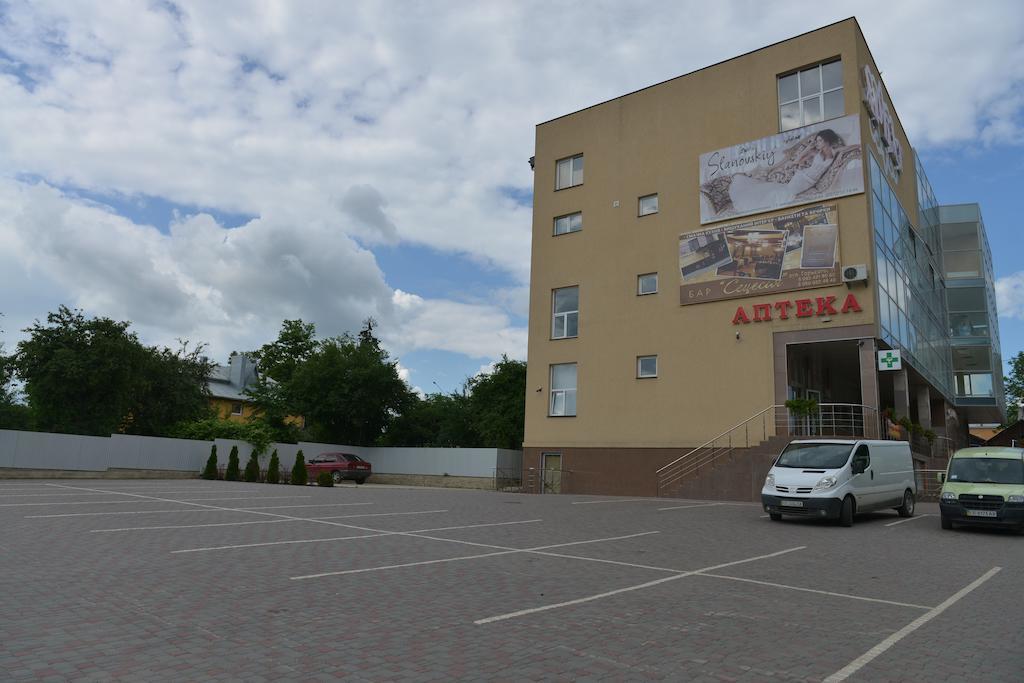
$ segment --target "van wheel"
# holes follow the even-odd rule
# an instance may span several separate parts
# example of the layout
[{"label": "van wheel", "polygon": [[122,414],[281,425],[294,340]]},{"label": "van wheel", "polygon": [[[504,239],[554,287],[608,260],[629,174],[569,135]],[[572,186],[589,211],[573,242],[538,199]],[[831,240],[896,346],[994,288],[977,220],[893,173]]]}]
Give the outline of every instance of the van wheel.
[{"label": "van wheel", "polygon": [[854,504],[852,496],[847,496],[842,503],[839,518],[840,525],[846,527],[851,527],[853,523],[854,511]]},{"label": "van wheel", "polygon": [[782,514],[780,513],[770,513],[769,516],[772,521],[781,521],[782,519]]},{"label": "van wheel", "polygon": [[953,530],[953,524],[951,520],[944,516],[943,515],[940,519],[941,528],[945,530]]},{"label": "van wheel", "polygon": [[897,508],[898,516],[908,518],[913,516],[915,508],[915,500],[911,491],[907,490],[904,494],[902,507]]}]

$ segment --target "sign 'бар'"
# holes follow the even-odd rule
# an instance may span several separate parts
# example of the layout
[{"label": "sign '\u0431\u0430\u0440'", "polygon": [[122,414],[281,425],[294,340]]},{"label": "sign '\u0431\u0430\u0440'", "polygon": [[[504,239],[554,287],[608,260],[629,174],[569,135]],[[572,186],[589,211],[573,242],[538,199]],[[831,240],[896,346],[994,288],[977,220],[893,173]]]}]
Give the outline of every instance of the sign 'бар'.
[{"label": "sign '\u0431\u0430\u0440'", "polygon": [[744,306],[738,307],[732,321],[734,325],[755,322],[767,322],[773,319],[786,320],[792,316],[797,318],[820,317],[842,314],[853,312],[860,313],[862,309],[854,294],[850,293],[846,297],[841,306],[837,309],[837,297],[833,295],[821,297],[777,301],[773,303],[766,303],[754,304],[750,316]]}]

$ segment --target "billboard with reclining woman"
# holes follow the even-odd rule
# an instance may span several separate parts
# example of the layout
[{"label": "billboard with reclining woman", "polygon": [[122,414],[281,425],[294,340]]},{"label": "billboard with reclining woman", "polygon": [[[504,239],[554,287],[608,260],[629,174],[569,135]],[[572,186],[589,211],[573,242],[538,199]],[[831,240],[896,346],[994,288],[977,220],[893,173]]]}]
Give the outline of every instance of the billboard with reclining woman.
[{"label": "billboard with reclining woman", "polygon": [[701,224],[864,192],[859,116],[849,115],[700,155],[700,199]]}]

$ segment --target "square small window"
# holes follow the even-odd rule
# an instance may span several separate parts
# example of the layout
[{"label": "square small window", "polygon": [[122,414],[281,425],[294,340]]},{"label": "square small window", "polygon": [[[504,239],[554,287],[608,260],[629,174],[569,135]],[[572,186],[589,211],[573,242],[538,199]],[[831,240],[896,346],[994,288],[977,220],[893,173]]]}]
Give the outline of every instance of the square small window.
[{"label": "square small window", "polygon": [[637,291],[638,295],[645,295],[658,293],[658,273],[646,273],[638,276],[638,286]]},{"label": "square small window", "polygon": [[777,81],[780,130],[785,131],[845,115],[843,90],[842,63],[839,59],[826,63],[820,64],[778,77]]},{"label": "square small window", "polygon": [[658,373],[657,370],[657,355],[652,355],[650,356],[641,356],[637,357],[637,378],[656,378]]},{"label": "square small window", "polygon": [[242,415],[243,411],[243,404],[240,402],[232,402],[231,415]]},{"label": "square small window", "polygon": [[638,199],[638,216],[644,216],[658,213],[658,196],[657,193],[641,197]]},{"label": "square small window", "polygon": [[558,217],[554,219],[554,235],[558,235],[565,234],[582,230],[582,212],[576,212],[568,215]]},{"label": "square small window", "polygon": [[583,184],[583,155],[579,154],[571,157],[556,161],[556,184],[555,189],[558,190]]}]

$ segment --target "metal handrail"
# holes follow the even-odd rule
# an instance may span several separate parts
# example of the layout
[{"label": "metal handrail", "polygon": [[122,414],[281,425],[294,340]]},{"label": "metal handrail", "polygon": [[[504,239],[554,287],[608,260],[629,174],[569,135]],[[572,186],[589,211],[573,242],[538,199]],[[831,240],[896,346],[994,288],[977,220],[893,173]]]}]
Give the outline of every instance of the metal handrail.
[{"label": "metal handrail", "polygon": [[[815,414],[795,417],[786,406],[776,404],[768,407],[657,470],[657,494],[661,495],[666,487],[683,479],[703,466],[710,464],[739,447],[750,447],[750,424],[760,418],[762,422],[762,434],[758,444],[780,433],[796,436],[811,435],[854,436],[880,438],[877,408],[861,404],[838,403],[821,403]],[[772,413],[773,422],[770,435],[765,414]],[[742,427],[744,431],[742,441],[734,436]],[[715,445],[726,438],[726,443]],[[873,417],[868,418],[869,411]]]}]

